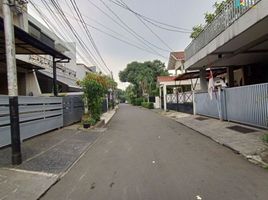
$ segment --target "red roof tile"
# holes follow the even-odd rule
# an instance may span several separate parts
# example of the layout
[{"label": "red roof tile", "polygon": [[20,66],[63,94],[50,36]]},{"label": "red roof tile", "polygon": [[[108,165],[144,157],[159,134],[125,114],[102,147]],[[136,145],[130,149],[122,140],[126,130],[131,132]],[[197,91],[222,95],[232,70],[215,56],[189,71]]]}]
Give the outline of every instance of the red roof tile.
[{"label": "red roof tile", "polygon": [[182,52],[171,52],[171,56],[172,54],[176,59],[180,60],[184,60],[185,59],[185,55],[184,51],[180,51]]},{"label": "red roof tile", "polygon": [[166,69],[171,70],[175,69],[175,65],[177,60],[179,60],[183,62],[185,59],[185,55],[184,51],[181,51],[177,52],[171,52],[169,58],[168,68]]},{"label": "red roof tile", "polygon": [[157,82],[160,82],[158,83],[163,82],[171,82],[175,80],[176,76],[158,76],[157,78]]}]

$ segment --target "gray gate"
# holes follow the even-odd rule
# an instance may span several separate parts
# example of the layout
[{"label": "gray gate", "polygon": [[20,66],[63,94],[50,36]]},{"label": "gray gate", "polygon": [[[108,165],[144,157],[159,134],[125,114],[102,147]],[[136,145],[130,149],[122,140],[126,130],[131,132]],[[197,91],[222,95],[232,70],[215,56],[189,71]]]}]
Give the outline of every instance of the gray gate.
[{"label": "gray gate", "polygon": [[246,86],[234,88],[229,88],[225,90],[226,96],[227,112],[228,120],[258,126],[268,128],[268,83],[266,84],[262,84]]},{"label": "gray gate", "polygon": [[[63,117],[62,102],[62,98],[58,97],[27,97],[21,96],[18,98],[19,108],[19,118],[20,126],[21,140],[23,140],[34,136],[63,126]],[[10,128],[9,105],[9,97],[7,96],[0,95],[0,147],[8,145],[11,143],[10,137]]]},{"label": "gray gate", "polygon": [[83,101],[82,96],[65,96],[67,97],[63,97],[63,126],[67,126],[76,122],[77,122],[81,121],[84,111],[84,105]]}]

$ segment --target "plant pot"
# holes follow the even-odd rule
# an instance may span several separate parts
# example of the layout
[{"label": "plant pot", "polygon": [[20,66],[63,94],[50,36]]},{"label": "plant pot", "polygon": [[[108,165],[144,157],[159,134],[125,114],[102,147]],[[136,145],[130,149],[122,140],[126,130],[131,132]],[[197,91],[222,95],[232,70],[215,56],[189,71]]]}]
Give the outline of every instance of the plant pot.
[{"label": "plant pot", "polygon": [[83,126],[83,128],[87,129],[90,128],[90,124],[88,123],[84,123]]}]

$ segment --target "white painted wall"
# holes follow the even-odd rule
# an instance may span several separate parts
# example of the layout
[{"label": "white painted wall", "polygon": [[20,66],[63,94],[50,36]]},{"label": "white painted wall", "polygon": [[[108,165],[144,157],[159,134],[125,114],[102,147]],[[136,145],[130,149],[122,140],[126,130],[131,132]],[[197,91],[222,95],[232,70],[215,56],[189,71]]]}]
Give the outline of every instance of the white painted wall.
[{"label": "white painted wall", "polygon": [[87,69],[85,65],[83,64],[77,63],[76,66],[76,70],[77,78],[78,80],[82,80],[86,75],[87,73],[91,73],[91,71]]}]

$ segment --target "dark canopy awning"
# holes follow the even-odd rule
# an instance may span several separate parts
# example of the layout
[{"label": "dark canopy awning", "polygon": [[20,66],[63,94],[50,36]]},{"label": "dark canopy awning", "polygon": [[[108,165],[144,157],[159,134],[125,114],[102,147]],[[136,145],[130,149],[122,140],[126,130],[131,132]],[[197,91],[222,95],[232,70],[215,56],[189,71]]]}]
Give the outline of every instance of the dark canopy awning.
[{"label": "dark canopy awning", "polygon": [[[56,58],[56,59],[65,60],[70,60],[70,58],[39,40],[29,34],[16,26],[14,26],[15,40],[16,54],[33,54],[50,55]],[[3,18],[0,18],[0,54],[5,54],[5,44],[4,29],[4,25]]]},{"label": "dark canopy awning", "polygon": [[[200,74],[199,75],[199,70],[195,70],[197,71],[191,71],[178,75],[174,80],[178,81],[179,80],[183,80],[194,79],[199,78]],[[219,68],[217,69],[211,69],[212,73],[213,73],[213,77],[215,77],[222,74],[226,73],[226,68]],[[206,77],[208,78],[210,74],[210,70],[206,70]]]}]

